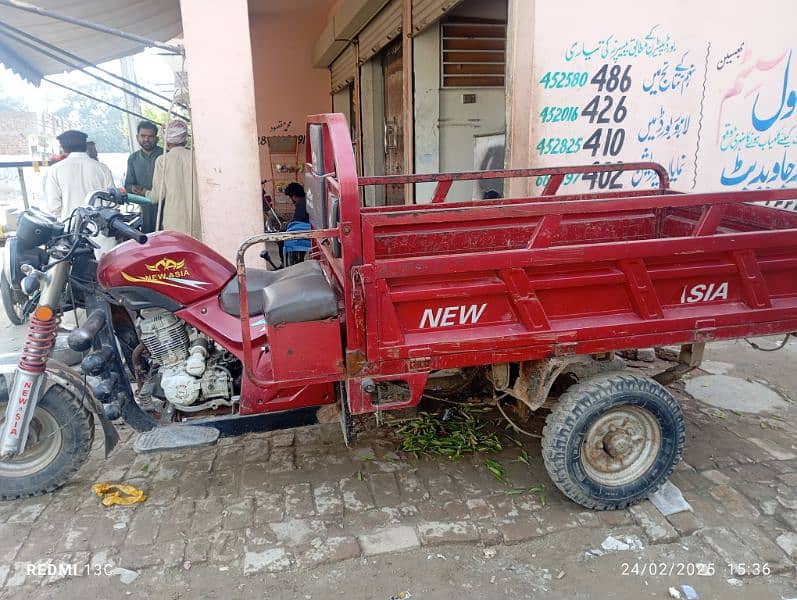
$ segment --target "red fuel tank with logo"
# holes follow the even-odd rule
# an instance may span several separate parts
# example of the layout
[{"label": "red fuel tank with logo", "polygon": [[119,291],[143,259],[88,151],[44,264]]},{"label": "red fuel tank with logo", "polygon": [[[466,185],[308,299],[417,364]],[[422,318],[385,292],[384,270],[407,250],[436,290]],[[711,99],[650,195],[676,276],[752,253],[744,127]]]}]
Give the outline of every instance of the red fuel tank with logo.
[{"label": "red fuel tank with logo", "polygon": [[185,306],[212,295],[218,295],[225,285],[232,279],[236,272],[232,264],[219,254],[192,237],[173,231],[161,231],[149,235],[146,243],[142,245],[130,240],[114,248],[102,257],[98,265],[97,280],[104,289],[117,288],[143,288],[164,296],[176,303]]}]

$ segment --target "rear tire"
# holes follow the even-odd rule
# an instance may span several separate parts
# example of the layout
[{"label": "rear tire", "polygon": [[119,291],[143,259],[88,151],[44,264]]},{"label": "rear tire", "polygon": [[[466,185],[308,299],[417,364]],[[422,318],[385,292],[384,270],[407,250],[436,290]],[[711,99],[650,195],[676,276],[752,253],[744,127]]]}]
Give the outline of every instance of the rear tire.
[{"label": "rear tire", "polygon": [[[83,407],[79,398],[61,386],[55,385],[48,390],[38,402],[35,410],[25,451],[10,461],[0,461],[0,500],[11,500],[35,496],[54,491],[65,484],[87,460],[92,447],[94,436],[94,415]],[[5,420],[6,399],[0,402],[0,422]]]},{"label": "rear tire", "polygon": [[632,374],[616,373],[594,377],[568,389],[547,418],[543,433],[542,447],[545,466],[555,485],[572,500],[588,508],[600,510],[622,509],[644,500],[663,485],[681,458],[685,437],[684,417],[680,407],[668,390],[651,379]]},{"label": "rear tire", "polygon": [[20,303],[15,300],[17,293],[13,290],[4,273],[0,270],[0,294],[5,312],[12,324],[17,325],[22,325],[28,317],[24,311],[25,303]]}]

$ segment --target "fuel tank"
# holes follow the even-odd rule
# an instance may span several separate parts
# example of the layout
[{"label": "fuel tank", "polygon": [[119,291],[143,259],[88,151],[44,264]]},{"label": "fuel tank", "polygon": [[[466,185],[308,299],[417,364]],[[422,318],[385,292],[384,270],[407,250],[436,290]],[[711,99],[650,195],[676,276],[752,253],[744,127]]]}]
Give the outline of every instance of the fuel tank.
[{"label": "fuel tank", "polygon": [[124,288],[137,288],[142,291],[147,290],[157,296],[165,297],[177,304],[185,306],[212,295],[218,295],[225,285],[232,279],[236,272],[232,264],[219,254],[194,238],[175,231],[161,231],[149,235],[146,243],[142,245],[132,241],[121,244],[103,255],[98,265],[97,280],[103,288],[120,292]]}]

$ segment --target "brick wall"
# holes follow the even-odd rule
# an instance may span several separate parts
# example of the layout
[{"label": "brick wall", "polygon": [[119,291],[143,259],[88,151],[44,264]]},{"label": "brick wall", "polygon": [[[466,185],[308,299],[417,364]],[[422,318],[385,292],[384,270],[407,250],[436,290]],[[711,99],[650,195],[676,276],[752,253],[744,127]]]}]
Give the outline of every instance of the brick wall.
[{"label": "brick wall", "polygon": [[1,111],[0,116],[0,155],[31,155],[31,136],[35,136],[38,140],[34,142],[38,147],[38,151],[44,151],[46,146],[52,146],[58,149],[54,137],[71,126],[66,120],[47,113],[38,114],[30,111]]},{"label": "brick wall", "polygon": [[37,116],[35,112],[20,111],[8,111],[4,112],[0,112],[0,155],[30,154],[30,149],[28,143],[28,136],[38,132],[39,128]]}]

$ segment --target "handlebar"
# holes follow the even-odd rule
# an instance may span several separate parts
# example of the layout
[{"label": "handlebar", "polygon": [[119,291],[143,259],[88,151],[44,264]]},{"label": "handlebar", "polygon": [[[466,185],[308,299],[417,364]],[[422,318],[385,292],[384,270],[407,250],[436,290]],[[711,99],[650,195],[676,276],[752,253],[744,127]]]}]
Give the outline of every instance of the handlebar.
[{"label": "handlebar", "polygon": [[132,227],[122,220],[121,216],[117,214],[109,220],[107,222],[109,230],[129,240],[133,240],[140,244],[146,243],[148,238],[147,235]]},{"label": "handlebar", "polygon": [[153,204],[151,200],[144,196],[126,192],[123,188],[110,187],[108,190],[98,190],[92,194],[88,204],[93,207],[96,201],[110,202],[119,205],[127,203],[141,205],[148,205]]},{"label": "handlebar", "polygon": [[148,205],[152,204],[151,200],[146,197],[131,193],[128,192],[125,197],[125,202],[133,204],[142,205]]},{"label": "handlebar", "polygon": [[129,199],[136,203],[145,204],[151,203],[147,198],[133,194],[126,194],[124,190],[112,187],[105,191],[97,191],[92,194],[84,213],[109,235],[117,235],[128,240],[133,240],[140,244],[147,243],[148,236],[137,229],[130,226],[116,209],[110,206],[95,207],[96,200],[110,202],[116,205],[122,204]]}]

